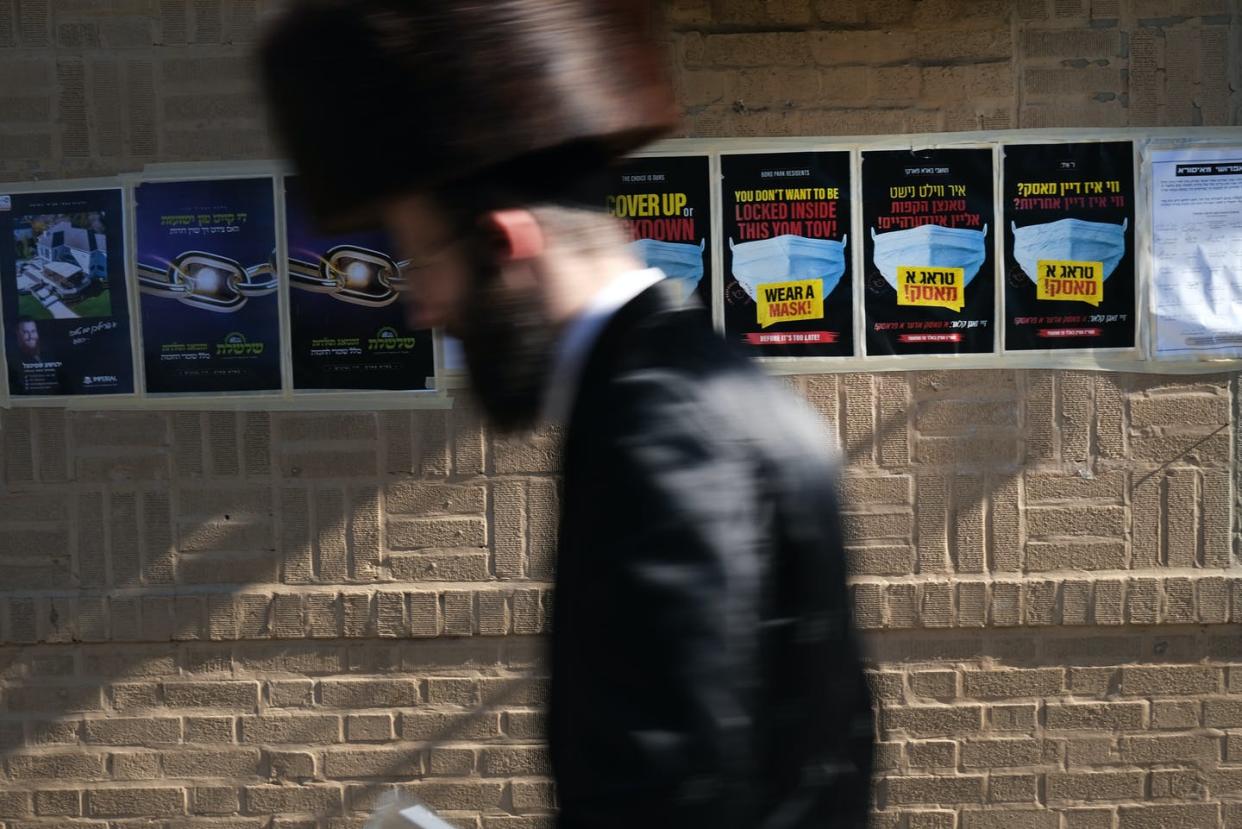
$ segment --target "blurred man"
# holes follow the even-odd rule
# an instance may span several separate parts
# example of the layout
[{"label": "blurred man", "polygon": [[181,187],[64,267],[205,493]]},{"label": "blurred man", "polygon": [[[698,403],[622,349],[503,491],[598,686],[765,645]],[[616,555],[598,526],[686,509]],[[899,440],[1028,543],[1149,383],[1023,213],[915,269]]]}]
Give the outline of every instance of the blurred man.
[{"label": "blurred man", "polygon": [[[625,232],[607,216],[574,205],[562,195],[572,183],[675,126],[678,116],[641,3],[630,0],[323,0],[296,6],[265,41],[263,61],[276,119],[326,227],[384,220],[409,260],[413,323],[441,327],[462,341],[475,395],[493,426],[512,433],[546,420],[567,425],[548,729],[563,827],[738,827],[863,827],[868,803],[873,720],[849,616],[833,467],[818,420],[715,337],[705,308],[683,305],[679,291],[627,255]],[[360,119],[347,129],[334,112]]]}]

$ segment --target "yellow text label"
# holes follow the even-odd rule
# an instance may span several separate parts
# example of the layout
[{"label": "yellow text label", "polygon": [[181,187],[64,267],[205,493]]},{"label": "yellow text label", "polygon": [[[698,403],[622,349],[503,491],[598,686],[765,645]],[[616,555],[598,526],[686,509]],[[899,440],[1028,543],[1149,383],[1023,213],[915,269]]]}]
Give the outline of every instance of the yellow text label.
[{"label": "yellow text label", "polygon": [[897,304],[906,306],[946,308],[960,313],[964,305],[965,273],[964,268],[918,266],[899,266],[897,277]]},{"label": "yellow text label", "polygon": [[776,283],[763,283],[758,286],[757,319],[763,329],[774,324],[793,321],[822,319],[824,315],[823,279],[811,279]]},{"label": "yellow text label", "polygon": [[1083,261],[1039,260],[1037,264],[1038,273],[1037,286],[1037,299],[1053,301],[1076,301],[1099,306],[1103,299],[1104,288],[1103,263]]}]

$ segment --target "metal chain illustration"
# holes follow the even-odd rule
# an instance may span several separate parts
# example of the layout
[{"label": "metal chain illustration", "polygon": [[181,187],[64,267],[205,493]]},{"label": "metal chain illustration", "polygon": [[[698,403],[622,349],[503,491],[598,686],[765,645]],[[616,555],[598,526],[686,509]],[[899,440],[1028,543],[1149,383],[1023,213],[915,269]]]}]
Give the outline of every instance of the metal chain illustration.
[{"label": "metal chain illustration", "polygon": [[[273,261],[247,267],[232,259],[203,251],[188,251],[176,257],[167,267],[141,263],[137,267],[139,284],[143,293],[176,300],[193,307],[219,312],[232,312],[243,306],[250,297],[267,295],[278,289],[277,270]],[[290,257],[290,284],[298,289],[329,294],[341,301],[372,307],[383,307],[395,301],[406,286],[402,272],[409,264],[408,260],[398,263],[382,252],[351,245],[341,245],[332,248],[316,263]]]},{"label": "metal chain illustration", "polygon": [[249,298],[270,294],[278,289],[278,270],[275,265],[275,251],[268,262],[247,267],[233,259],[201,251],[187,251],[174,258],[166,268],[139,262],[137,269],[140,290],[144,293],[178,301],[196,308],[223,313],[236,311],[244,305]]},{"label": "metal chain illustration", "polygon": [[340,301],[371,307],[381,307],[392,303],[406,287],[402,272],[409,265],[409,261],[397,262],[383,252],[352,245],[339,245],[328,250],[316,263],[289,257],[290,285],[297,289],[329,294]]}]

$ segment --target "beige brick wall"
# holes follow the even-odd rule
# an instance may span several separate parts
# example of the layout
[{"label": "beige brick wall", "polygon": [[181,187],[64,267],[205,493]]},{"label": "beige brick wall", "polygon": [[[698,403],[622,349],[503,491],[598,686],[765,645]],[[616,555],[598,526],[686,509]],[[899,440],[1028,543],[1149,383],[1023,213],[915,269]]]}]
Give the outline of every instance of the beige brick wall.
[{"label": "beige brick wall", "polygon": [[[553,800],[539,733],[546,683],[540,660],[555,534],[555,440],[497,441],[465,409],[354,414],[3,412],[0,423],[0,829],[295,829],[356,827],[383,792],[406,788],[475,829],[547,828]],[[846,527],[857,614],[872,655],[880,742],[876,824],[887,829],[1138,829],[1242,826],[1242,579],[1236,564],[1240,391],[1237,376],[1174,378],[1064,372],[992,371],[798,377],[789,382],[815,405],[848,458]],[[668,7],[688,135],[779,135],[1021,127],[1237,123],[1239,8],[1223,0],[679,0]],[[0,178],[60,177],[134,169],[149,161],[258,157],[270,153],[244,56],[257,19],[274,4],[245,0],[0,0]]]}]

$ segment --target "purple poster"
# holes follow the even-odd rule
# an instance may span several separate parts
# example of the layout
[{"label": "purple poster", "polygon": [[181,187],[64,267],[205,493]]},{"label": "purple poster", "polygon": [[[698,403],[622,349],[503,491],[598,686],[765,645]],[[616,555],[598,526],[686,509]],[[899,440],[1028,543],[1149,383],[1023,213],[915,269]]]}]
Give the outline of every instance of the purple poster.
[{"label": "purple poster", "polygon": [[381,229],[323,237],[313,229],[297,176],[284,179],[290,283],[289,301],[294,389],[424,390],[435,368],[432,331],[410,329],[405,320],[403,265],[395,256],[392,241]]},{"label": "purple poster", "polygon": [[148,393],[208,393],[279,390],[281,386],[280,337],[273,181],[269,178],[144,183],[136,189],[136,263],[141,295],[141,319],[146,386]]}]

